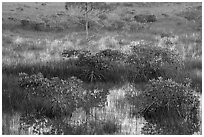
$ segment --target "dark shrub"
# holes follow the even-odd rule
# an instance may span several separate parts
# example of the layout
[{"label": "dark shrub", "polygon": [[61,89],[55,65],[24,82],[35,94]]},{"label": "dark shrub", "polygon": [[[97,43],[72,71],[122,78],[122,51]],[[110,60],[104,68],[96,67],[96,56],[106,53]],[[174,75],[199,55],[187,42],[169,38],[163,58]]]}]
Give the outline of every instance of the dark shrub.
[{"label": "dark shrub", "polygon": [[97,55],[98,57],[106,59],[112,61],[124,61],[126,59],[126,55],[123,53],[117,50],[107,49],[102,51],[101,51],[98,53],[96,53],[96,57]]},{"label": "dark shrub", "polygon": [[28,99],[34,106],[34,113],[36,111],[42,115],[45,115],[51,118],[54,117],[60,117],[64,115],[71,116],[72,112],[79,106],[80,106],[81,101],[78,101],[83,99],[80,99],[80,93],[84,91],[81,87],[81,81],[74,78],[71,78],[66,81],[65,80],[61,80],[57,78],[53,78],[50,80],[46,78],[45,79],[41,73],[34,75],[29,76],[25,73],[20,73],[19,84],[19,85],[27,91],[27,95]]},{"label": "dark shrub", "polygon": [[91,52],[90,51],[82,50],[65,50],[62,52],[62,56],[65,58],[71,58],[72,57],[79,58],[83,56],[90,56],[91,54]]},{"label": "dark shrub", "polygon": [[135,18],[135,21],[142,23],[154,22],[157,21],[156,16],[155,15],[151,15],[139,14],[140,15],[135,15],[134,20]]},{"label": "dark shrub", "polygon": [[167,48],[160,47],[151,45],[152,44],[148,44],[142,45],[144,44],[138,44],[140,45],[133,46],[132,49],[132,54],[128,56],[126,63],[128,64],[128,68],[127,68],[129,73],[128,76],[130,76],[129,79],[129,81],[133,81],[138,82],[147,81],[150,79],[157,78],[157,77],[165,75],[165,73],[169,73],[164,71],[163,72],[162,68],[165,64],[169,64],[173,66],[175,70],[179,69],[182,65],[182,61],[179,55],[179,54],[174,51]]},{"label": "dark shrub", "polygon": [[199,125],[200,127],[199,118],[199,97],[195,93],[195,91],[190,88],[190,84],[188,80],[186,80],[186,84],[179,84],[175,82],[170,79],[168,80],[163,80],[161,77],[157,80],[151,80],[147,86],[145,90],[138,93],[138,91],[127,93],[130,101],[136,108],[140,110],[139,112],[143,115],[148,122],[151,123],[157,127],[157,129],[160,129],[162,134],[192,134],[195,132],[199,131]]},{"label": "dark shrub", "polygon": [[83,71],[83,72],[80,77],[84,80],[87,81],[87,80],[91,82],[102,81],[108,81],[108,77],[107,77],[109,73],[110,73],[113,68],[113,67],[109,61],[105,60],[104,60],[100,57],[98,57],[93,55],[91,56],[85,56],[81,57],[77,63],[77,66],[81,67]]},{"label": "dark shrub", "polygon": [[86,82],[109,82],[107,81],[117,82],[121,80],[122,77],[119,73],[123,70],[119,68],[118,65],[115,65],[117,61],[120,61],[124,59],[124,54],[116,50],[105,50],[95,54],[91,54],[89,51],[77,50],[67,50],[63,52],[62,55],[63,56],[66,58],[76,57],[75,65],[79,68],[80,68],[80,73],[75,75],[73,76],[75,76]]},{"label": "dark shrub", "polygon": [[34,29],[37,31],[42,31],[46,29],[46,28],[45,24],[41,22],[42,23],[36,23]]},{"label": "dark shrub", "polygon": [[30,24],[30,20],[24,19],[20,21],[22,22],[21,23],[23,27],[28,26]]},{"label": "dark shrub", "polygon": [[30,112],[36,114],[37,113],[43,116],[46,116],[50,118],[55,118],[55,117],[59,118],[64,116],[71,117],[73,112],[78,108],[83,108],[88,115],[90,108],[95,107],[99,107],[103,106],[106,101],[108,90],[95,90],[97,89],[89,90],[85,90],[82,86],[82,81],[77,79],[74,77],[72,77],[66,80],[62,80],[56,77],[50,79],[44,78],[44,76],[40,73],[36,75],[34,75],[28,76],[28,75],[24,73],[20,73],[19,85],[24,89],[27,91],[27,96],[33,110],[34,111]]},{"label": "dark shrub", "polygon": [[41,31],[45,29],[44,24],[45,23],[41,23],[31,20],[27,19],[23,19],[22,21],[21,19],[21,24],[24,29],[29,29],[37,31]]}]

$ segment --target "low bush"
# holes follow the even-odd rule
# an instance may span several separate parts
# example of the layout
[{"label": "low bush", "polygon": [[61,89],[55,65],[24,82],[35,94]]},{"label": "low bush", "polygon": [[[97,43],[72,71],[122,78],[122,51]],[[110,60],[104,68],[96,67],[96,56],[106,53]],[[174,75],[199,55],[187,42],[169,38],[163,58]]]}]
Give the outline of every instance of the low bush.
[{"label": "low bush", "polygon": [[79,92],[83,92],[83,91],[80,85],[81,81],[77,80],[74,78],[67,81],[58,79],[59,78],[54,78],[50,80],[46,78],[40,73],[36,75],[33,75],[29,76],[25,73],[20,73],[19,76],[20,76],[19,81],[19,85],[27,91],[27,95],[28,99],[32,104],[38,113],[40,113],[49,117],[59,117],[63,115],[66,115],[71,116],[72,112],[77,108],[80,102],[77,102],[78,97],[73,96]]},{"label": "low bush", "polygon": [[71,58],[71,56],[76,56],[76,64],[75,62],[76,67],[80,68],[80,74],[73,75],[75,76],[86,82],[109,82],[111,81],[116,82],[121,81],[122,77],[121,72],[123,72],[123,69],[120,69],[118,65],[116,65],[116,62],[119,61],[119,62],[124,60],[126,55],[116,50],[106,49],[108,50],[99,51],[101,52],[95,54],[91,54],[89,51],[77,50],[70,50],[63,52],[63,56],[67,58]]},{"label": "low bush", "polygon": [[155,46],[148,44],[142,45],[144,44],[139,44],[137,45],[132,47],[132,54],[128,56],[126,62],[128,65],[127,70],[128,68],[128,79],[129,81],[138,82],[144,82],[149,80],[150,79],[156,78],[163,75],[168,72],[163,71],[162,68],[163,66],[168,64],[172,66],[176,70],[182,67],[182,61],[178,53],[174,51],[167,48]]},{"label": "low bush", "polygon": [[87,113],[89,113],[90,108],[103,106],[105,102],[107,97],[105,96],[108,94],[108,90],[99,90],[95,89],[91,90],[85,90],[82,86],[82,81],[73,77],[70,78],[66,80],[62,80],[56,77],[50,79],[46,78],[45,79],[41,72],[36,75],[32,75],[30,76],[25,73],[20,73],[19,84],[21,87],[27,91],[27,97],[31,105],[30,107],[34,109],[31,113],[37,114],[35,113],[37,113],[43,116],[46,116],[50,118],[61,117],[66,116],[71,117],[73,112],[78,108],[82,107],[86,112]]},{"label": "low bush", "polygon": [[98,53],[96,53],[96,57],[97,55],[98,57],[106,59],[112,61],[124,61],[126,59],[127,55],[117,50],[105,49],[107,50],[103,50]]},{"label": "low bush", "polygon": [[150,15],[138,14],[140,15],[135,15],[134,20],[135,18],[135,21],[142,23],[154,22],[157,21],[156,16],[154,15]]},{"label": "low bush", "polygon": [[79,60],[79,62],[77,62],[77,66],[79,66],[83,71],[80,77],[84,80],[87,81],[93,82],[100,81],[108,81],[108,77],[106,77],[109,72],[110,74],[110,72],[113,68],[113,67],[110,62],[102,59],[102,58],[95,56],[86,56],[88,57],[84,57]]},{"label": "low bush", "polygon": [[157,80],[151,80],[144,91],[139,92],[134,91],[126,94],[129,99],[131,104],[135,105],[135,107],[139,110],[140,114],[144,116],[146,120],[154,125],[156,125],[157,129],[161,129],[162,134],[192,134],[198,131],[200,126],[199,117],[199,97],[196,95],[194,90],[190,88],[190,83],[187,79],[185,84],[179,84],[175,82],[170,79],[166,80],[160,78]]}]

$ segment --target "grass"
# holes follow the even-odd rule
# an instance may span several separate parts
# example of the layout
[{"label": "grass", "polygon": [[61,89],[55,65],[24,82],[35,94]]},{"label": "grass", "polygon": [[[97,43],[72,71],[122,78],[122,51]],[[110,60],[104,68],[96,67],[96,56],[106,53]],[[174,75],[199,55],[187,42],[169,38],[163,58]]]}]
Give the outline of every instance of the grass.
[{"label": "grass", "polygon": [[[182,84],[187,76],[192,79],[192,87],[197,89],[198,92],[202,93],[202,48],[202,44],[201,32],[199,29],[201,21],[199,17],[200,13],[199,7],[200,3],[182,3],[178,4],[174,3],[138,3],[121,5],[116,9],[107,15],[106,21],[106,25],[101,31],[90,30],[90,41],[85,40],[85,33],[82,27],[70,22],[63,22],[65,18],[62,15],[59,19],[60,24],[55,24],[53,18],[54,28],[49,30],[43,31],[33,29],[24,29],[21,25],[18,19],[24,19],[28,17],[35,21],[35,15],[47,15],[48,19],[52,20],[52,16],[59,10],[64,10],[64,3],[59,3],[55,4],[51,3],[44,7],[40,3],[36,4],[32,3],[22,3],[19,5],[15,3],[3,3],[3,7],[2,11],[3,21],[2,46],[2,86],[3,132],[5,134],[32,134],[24,131],[20,133],[17,129],[19,128],[19,120],[22,114],[26,111],[31,111],[28,105],[25,92],[18,85],[18,73],[23,72],[30,74],[34,74],[41,72],[46,78],[57,77],[62,79],[66,79],[72,76],[75,76],[84,80],[84,87],[88,89],[99,89],[110,90],[116,88],[121,88],[128,80],[128,72],[125,65],[117,63],[113,63],[114,67],[110,72],[106,74],[107,81],[91,83],[80,76],[83,71],[81,67],[76,66],[74,60],[63,60],[60,54],[65,49],[77,49],[90,50],[93,54],[106,49],[111,49],[118,50],[125,53],[130,53],[130,47],[131,43],[137,43],[142,41],[152,42],[156,44],[162,41],[160,36],[164,33],[171,34],[176,37],[173,41],[180,53],[184,59],[184,67],[181,71],[176,71],[172,68],[168,66],[162,68],[166,78],[171,78],[177,82]],[[123,119],[117,111],[121,109],[125,112],[126,106],[123,105],[127,101],[121,96],[118,89],[116,93],[111,93],[113,110],[112,111],[118,115],[116,119],[112,118],[108,119],[113,113],[108,114],[106,121],[102,122],[91,121],[93,133],[90,128],[90,133],[101,134],[114,134],[118,133],[117,119]],[[143,14],[150,13],[156,15],[157,20],[156,22],[144,24],[136,22],[133,18],[135,14]],[[7,19],[15,15],[11,10],[16,11],[15,17],[17,20],[15,23]],[[22,6],[27,5],[21,13],[16,8]],[[83,124],[77,132],[80,134],[87,131],[83,131]],[[57,25],[68,28],[57,31]],[[144,86],[139,79],[137,85]],[[133,73],[135,68],[129,68]],[[185,7],[191,7],[188,11]],[[129,129],[131,124],[126,125]],[[36,8],[43,9],[38,11]],[[126,16],[123,18],[123,13]],[[99,127],[98,129],[94,127]]]},{"label": "grass", "polygon": [[24,91],[19,87],[18,82],[18,77],[14,75],[9,75],[3,74],[2,77],[3,81],[2,82],[2,105],[3,103],[2,108],[3,112],[10,112],[10,113],[15,111],[19,112],[18,111],[26,110],[26,95]]},{"label": "grass", "polygon": [[20,119],[21,119],[21,115],[20,113],[16,113],[16,112],[12,114],[8,113],[2,113],[2,134],[5,135],[26,135],[30,134],[31,136],[32,132],[24,130],[21,129],[21,125],[19,124],[21,124]]},{"label": "grass", "polygon": [[20,120],[20,115],[16,113],[17,114],[10,115],[12,114],[4,114],[6,113],[2,114],[2,121],[3,119],[2,124],[2,134],[5,135],[11,135],[20,134],[19,132],[20,124],[19,126]]}]

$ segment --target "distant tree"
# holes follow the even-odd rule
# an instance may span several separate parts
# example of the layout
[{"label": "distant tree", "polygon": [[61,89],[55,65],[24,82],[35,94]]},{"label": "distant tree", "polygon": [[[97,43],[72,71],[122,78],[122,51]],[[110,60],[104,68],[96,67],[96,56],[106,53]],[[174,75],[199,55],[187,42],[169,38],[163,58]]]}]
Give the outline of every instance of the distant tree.
[{"label": "distant tree", "polygon": [[78,8],[79,10],[80,15],[74,16],[78,18],[82,18],[86,21],[85,22],[84,24],[79,22],[78,20],[77,24],[78,23],[85,26],[86,34],[86,39],[90,38],[89,37],[89,22],[92,21],[96,22],[96,23],[101,25],[103,24],[98,22],[100,15],[107,13],[114,9],[115,6],[112,5],[114,5],[113,3],[97,2],[66,2],[65,4],[65,8],[67,11],[72,9],[73,8]]}]

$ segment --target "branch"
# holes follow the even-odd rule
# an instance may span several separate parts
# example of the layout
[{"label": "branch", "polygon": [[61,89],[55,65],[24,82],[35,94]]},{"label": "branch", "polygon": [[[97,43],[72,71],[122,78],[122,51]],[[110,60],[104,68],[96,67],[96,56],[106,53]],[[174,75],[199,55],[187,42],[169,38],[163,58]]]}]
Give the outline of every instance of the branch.
[{"label": "branch", "polygon": [[98,16],[103,13],[110,12],[108,11],[104,10],[95,15]]},{"label": "branch", "polygon": [[94,9],[91,9],[87,11],[83,14],[84,17],[86,13],[87,14],[93,10]]},{"label": "branch", "polygon": [[[83,24],[75,20],[70,19],[68,20],[75,22],[73,23],[77,23],[83,26],[85,26],[85,24]],[[72,17],[76,17],[75,18],[79,19],[79,17],[69,15]]]},{"label": "branch", "polygon": [[144,112],[145,112],[156,102],[152,102],[147,108],[145,108]]},{"label": "branch", "polygon": [[101,14],[106,13],[104,12],[109,12],[107,11],[102,11],[100,12],[95,15],[92,15],[95,17],[91,18],[89,19],[92,20],[96,17],[97,17]]},{"label": "branch", "polygon": [[182,117],[180,112],[177,107],[176,109],[180,117]]}]

